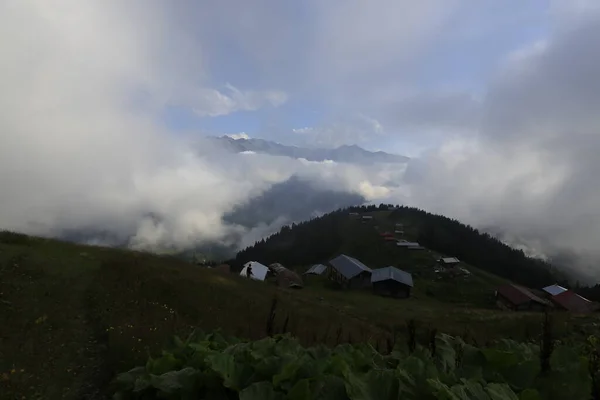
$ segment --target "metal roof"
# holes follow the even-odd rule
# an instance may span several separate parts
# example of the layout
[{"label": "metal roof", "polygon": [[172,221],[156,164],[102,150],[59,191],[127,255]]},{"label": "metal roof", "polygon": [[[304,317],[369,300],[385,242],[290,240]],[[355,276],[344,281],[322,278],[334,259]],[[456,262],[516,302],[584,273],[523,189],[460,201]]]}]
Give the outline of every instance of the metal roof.
[{"label": "metal roof", "polygon": [[593,311],[593,303],[589,300],[569,290],[567,290],[557,295],[552,297],[552,301],[561,307],[568,311],[575,313],[580,313],[584,314]]},{"label": "metal roof", "polygon": [[562,293],[567,291],[568,289],[565,288],[557,284],[555,284],[543,288],[542,290],[547,293],[553,296],[555,296]]},{"label": "metal roof", "polygon": [[371,273],[373,271],[371,269],[358,260],[356,259],[342,254],[335,258],[330,261],[329,262],[333,268],[334,268],[347,279],[350,279],[358,275],[363,272],[367,272]]},{"label": "metal roof", "polygon": [[397,246],[404,247],[416,247],[420,246],[420,244],[416,242],[400,241],[398,241],[397,244]]},{"label": "metal roof", "polygon": [[413,280],[411,274],[394,267],[390,266],[384,268],[376,269],[372,271],[371,280],[372,283],[388,280],[393,280],[404,284],[408,286],[413,287]]},{"label": "metal roof", "polygon": [[460,263],[460,260],[454,257],[447,257],[445,258],[441,258],[440,261],[446,264]]},{"label": "metal roof", "polygon": [[497,293],[501,295],[509,301],[514,305],[518,305],[533,301],[537,303],[545,305],[551,304],[547,300],[542,299],[534,294],[527,288],[512,284],[506,284],[501,286],[497,289]]},{"label": "metal roof", "polygon": [[252,268],[251,272],[252,272],[250,278],[257,280],[264,281],[269,270],[269,268],[262,264],[255,261],[251,261],[244,264],[244,267],[240,273],[240,277],[241,276],[247,277],[247,271],[248,267]]},{"label": "metal roof", "polygon": [[316,264],[312,266],[303,274],[312,274],[319,275],[323,274],[326,270],[327,267],[325,265],[321,264]]}]

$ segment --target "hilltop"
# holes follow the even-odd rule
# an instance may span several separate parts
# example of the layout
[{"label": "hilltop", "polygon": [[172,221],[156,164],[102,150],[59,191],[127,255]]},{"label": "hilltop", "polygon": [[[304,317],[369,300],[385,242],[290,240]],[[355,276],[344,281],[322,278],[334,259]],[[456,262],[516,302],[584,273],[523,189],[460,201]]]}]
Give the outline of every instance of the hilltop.
[{"label": "hilltop", "polygon": [[[478,270],[527,286],[540,287],[564,280],[564,276],[553,270],[551,265],[541,260],[528,257],[520,250],[512,248],[486,233],[452,219],[415,208],[381,204],[342,209],[302,223],[285,226],[277,233],[239,252],[232,262],[236,265],[251,259],[267,263],[278,262],[292,266],[306,266],[327,261],[340,253],[345,253],[361,260],[374,268],[378,268],[392,265],[400,268],[421,270],[430,269],[440,256],[456,257]],[[408,252],[382,241],[378,233],[395,231],[397,223],[403,227],[402,239],[418,242],[429,250],[422,252]],[[349,215],[356,212],[361,216],[370,216],[372,220],[365,222]]]}]

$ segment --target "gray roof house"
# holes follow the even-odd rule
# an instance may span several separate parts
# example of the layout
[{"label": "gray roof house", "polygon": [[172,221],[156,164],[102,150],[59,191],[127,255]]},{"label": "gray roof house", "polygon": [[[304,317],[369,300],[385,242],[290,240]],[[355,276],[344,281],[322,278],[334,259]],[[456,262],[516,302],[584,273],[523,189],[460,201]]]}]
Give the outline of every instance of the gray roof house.
[{"label": "gray roof house", "polygon": [[555,296],[565,292],[569,289],[567,289],[557,284],[547,286],[541,289],[545,292],[545,293],[551,296]]},{"label": "gray roof house", "polygon": [[448,266],[454,266],[460,263],[460,261],[458,258],[454,257],[445,257],[437,260],[441,265]]},{"label": "gray roof house", "polygon": [[411,242],[404,240],[400,240],[395,244],[399,247],[403,247],[407,248],[414,247],[421,247],[419,243],[417,242]]},{"label": "gray roof house", "polygon": [[345,287],[364,287],[370,285],[370,279],[372,270],[360,261],[352,257],[343,254],[329,261],[333,271],[331,278]]},{"label": "gray roof house", "polygon": [[410,293],[411,289],[414,285],[411,273],[409,273],[392,266],[383,268],[372,270],[371,281],[374,292],[381,295],[399,298],[405,298],[410,297]]},{"label": "gray roof house", "polygon": [[327,269],[327,267],[325,265],[321,264],[316,264],[312,266],[303,274],[307,274],[322,275]]}]

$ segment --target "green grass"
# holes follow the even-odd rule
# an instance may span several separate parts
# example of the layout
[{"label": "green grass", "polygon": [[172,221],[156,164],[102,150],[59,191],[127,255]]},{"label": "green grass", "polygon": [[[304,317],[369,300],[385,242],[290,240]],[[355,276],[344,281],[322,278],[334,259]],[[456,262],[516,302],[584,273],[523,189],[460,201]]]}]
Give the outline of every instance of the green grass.
[{"label": "green grass", "polygon": [[[448,288],[458,283],[429,281],[426,277],[417,277],[413,299],[395,300],[378,297],[365,290],[346,292],[329,289],[320,277],[309,277],[303,290],[282,290],[269,283],[256,282],[198,267],[171,257],[161,257],[143,253],[78,245],[0,232],[0,391],[2,399],[63,399],[100,398],[115,374],[145,362],[149,354],[157,354],[175,333],[183,337],[196,328],[206,331],[221,328],[227,333],[251,339],[264,338],[269,309],[274,295],[279,298],[274,324],[279,330],[288,319],[287,329],[305,345],[320,343],[334,345],[341,341],[367,341],[384,343],[395,326],[402,337],[406,321],[415,318],[419,335],[426,336],[429,329],[468,336],[479,343],[503,337],[521,339],[538,335],[541,318],[539,314],[502,312],[482,306],[490,288],[501,280],[473,269],[472,282],[452,294]],[[557,333],[598,322],[595,316],[575,319],[562,313],[557,319]]]}]

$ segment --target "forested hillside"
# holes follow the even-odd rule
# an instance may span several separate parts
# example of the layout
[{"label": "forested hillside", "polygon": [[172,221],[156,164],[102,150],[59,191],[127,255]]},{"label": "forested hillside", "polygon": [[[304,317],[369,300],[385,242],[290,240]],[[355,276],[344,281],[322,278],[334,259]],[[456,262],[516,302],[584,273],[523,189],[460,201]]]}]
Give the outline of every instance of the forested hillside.
[{"label": "forested hillside", "polygon": [[[509,247],[495,237],[452,219],[439,215],[432,214],[416,208],[406,207],[397,207],[383,204],[342,209],[309,221],[284,227],[277,233],[239,252],[234,263],[238,266],[249,260],[256,260],[265,263],[279,262],[292,266],[303,266],[326,261],[341,252],[357,257],[375,268],[382,267],[387,264],[398,265],[398,257],[382,242],[377,234],[377,229],[384,225],[393,227],[395,223],[402,223],[408,239],[416,240],[426,247],[438,253],[457,257],[463,261],[480,269],[521,284],[533,287],[538,287],[564,280],[562,276],[557,276],[549,264],[541,260],[529,258],[522,251]],[[363,223],[349,216],[350,212],[368,213],[375,217],[372,223]]]}]

